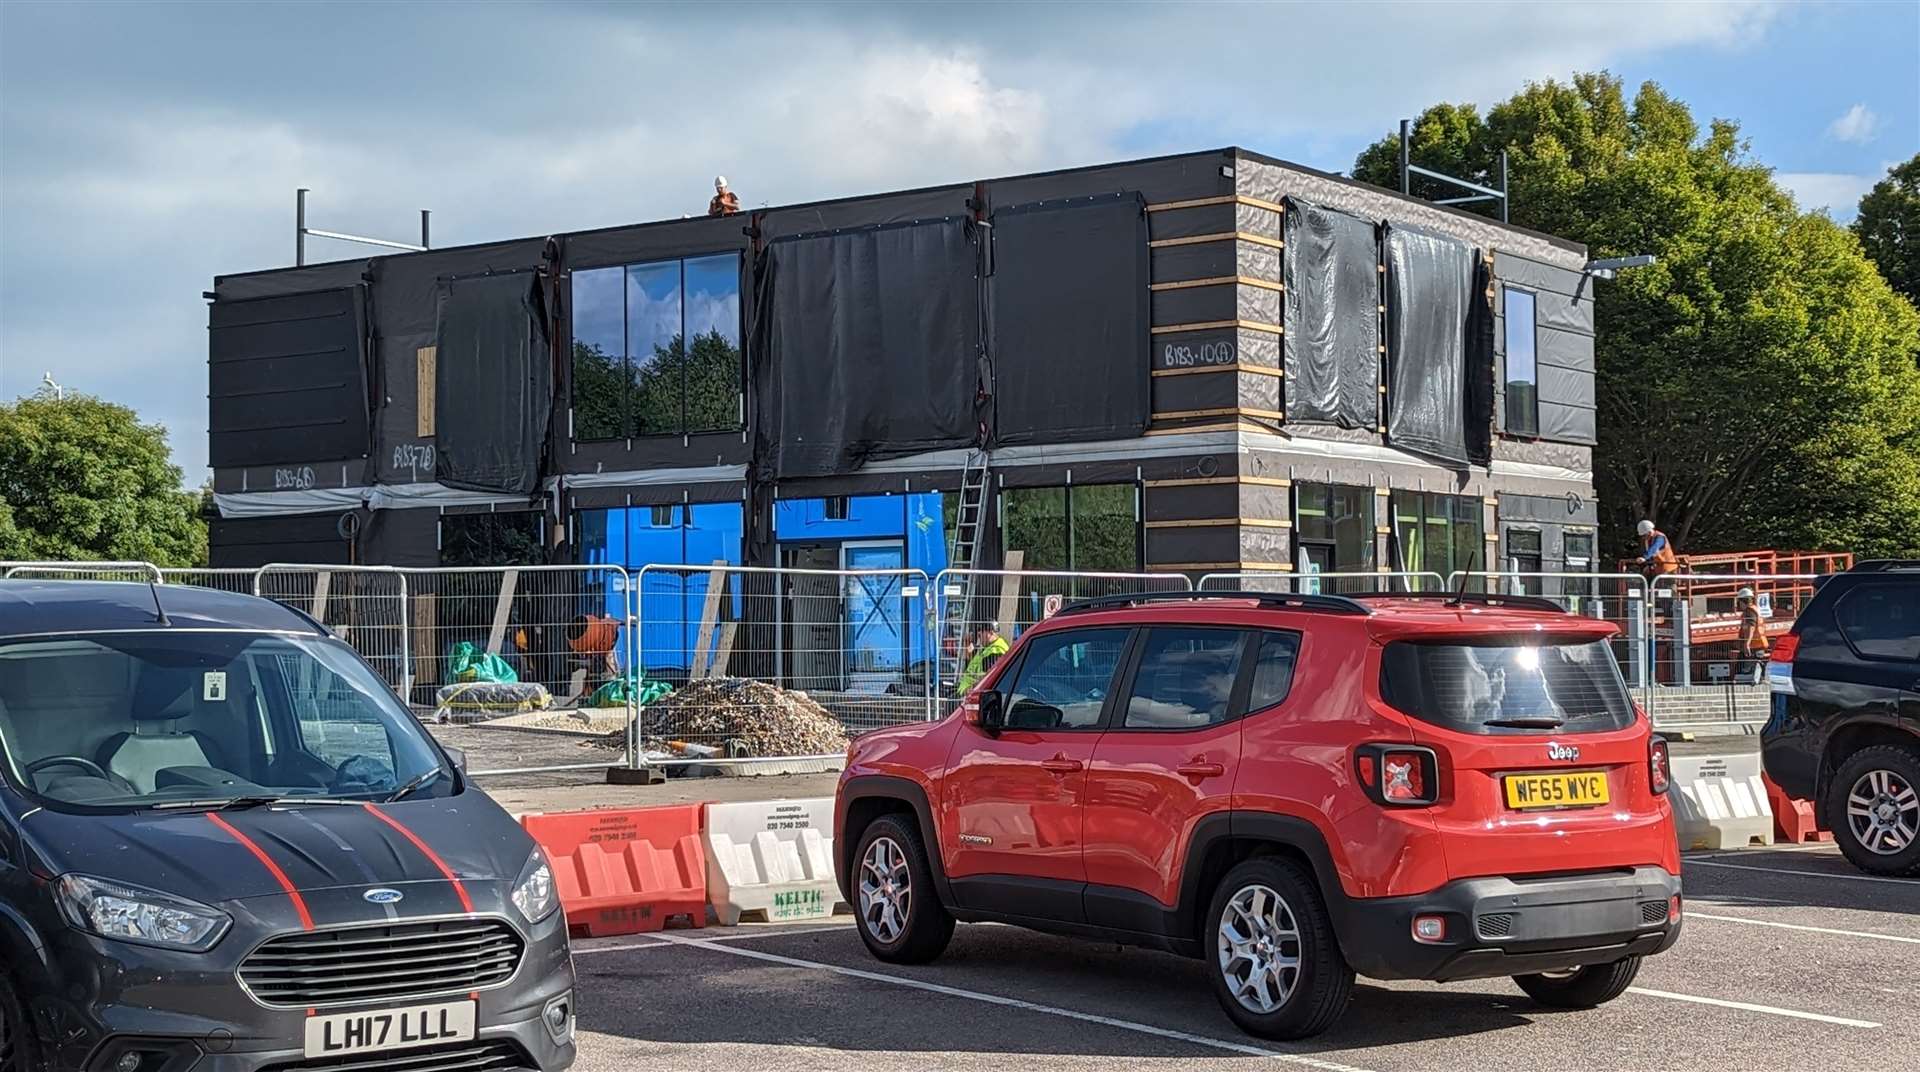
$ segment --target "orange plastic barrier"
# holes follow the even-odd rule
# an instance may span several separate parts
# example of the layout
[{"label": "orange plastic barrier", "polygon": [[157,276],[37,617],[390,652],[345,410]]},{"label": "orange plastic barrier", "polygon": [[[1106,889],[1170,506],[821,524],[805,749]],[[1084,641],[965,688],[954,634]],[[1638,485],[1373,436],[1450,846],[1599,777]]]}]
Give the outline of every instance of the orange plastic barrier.
[{"label": "orange plastic barrier", "polygon": [[675,917],[686,917],[689,926],[704,927],[706,916],[706,858],[700,835],[700,804],[523,815],[521,824],[541,844],[552,864],[557,889],[573,935],[594,937],[660,931]]},{"label": "orange plastic barrier", "polygon": [[1769,778],[1763,774],[1762,779],[1767,791],[1775,821],[1776,841],[1791,843],[1832,841],[1832,833],[1818,827],[1815,818],[1815,810],[1812,801],[1790,797]]}]

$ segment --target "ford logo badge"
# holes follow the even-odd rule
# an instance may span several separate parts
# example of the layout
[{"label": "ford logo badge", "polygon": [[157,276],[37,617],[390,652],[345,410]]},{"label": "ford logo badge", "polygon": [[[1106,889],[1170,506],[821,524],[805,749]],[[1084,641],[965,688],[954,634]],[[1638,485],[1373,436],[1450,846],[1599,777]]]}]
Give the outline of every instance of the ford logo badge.
[{"label": "ford logo badge", "polygon": [[366,901],[376,904],[391,904],[401,901],[405,895],[399,891],[389,888],[374,888],[364,892],[363,897]]}]

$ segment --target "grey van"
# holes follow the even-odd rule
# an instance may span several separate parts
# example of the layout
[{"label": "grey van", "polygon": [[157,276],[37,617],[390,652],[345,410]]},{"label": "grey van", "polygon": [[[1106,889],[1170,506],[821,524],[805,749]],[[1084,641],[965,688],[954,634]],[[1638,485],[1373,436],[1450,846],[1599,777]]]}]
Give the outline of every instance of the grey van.
[{"label": "grey van", "polygon": [[368,664],[306,615],[268,600],[185,587],[106,582],[0,580],[0,1072],[491,1072],[564,1069],[574,1061],[574,974],[550,864],[522,827],[464,777],[457,755],[439,747]]}]

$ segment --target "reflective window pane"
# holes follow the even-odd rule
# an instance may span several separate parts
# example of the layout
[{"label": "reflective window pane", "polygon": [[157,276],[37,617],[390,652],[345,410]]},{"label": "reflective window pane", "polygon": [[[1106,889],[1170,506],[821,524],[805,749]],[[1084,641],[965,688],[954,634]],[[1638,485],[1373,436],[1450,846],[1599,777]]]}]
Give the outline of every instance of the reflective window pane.
[{"label": "reflective window pane", "polygon": [[573,333],[572,374],[573,438],[580,440],[612,439],[626,436],[624,409],[625,402],[623,270],[619,267],[576,272],[571,276]]},{"label": "reflective window pane", "polygon": [[1005,720],[1008,729],[1042,731],[1096,728],[1129,634],[1125,629],[1059,631],[1036,639],[1027,651],[1017,677],[1005,700]]},{"label": "reflective window pane", "polygon": [[1536,296],[1530,292],[1508,288],[1505,292],[1505,330],[1506,376],[1505,393],[1506,427],[1509,432],[1531,435],[1538,432],[1536,337]]},{"label": "reflective window pane", "polygon": [[1024,553],[1021,568],[1027,570],[1066,570],[1072,568],[1068,552],[1068,536],[1066,522],[1066,488],[1011,488],[1001,493],[1000,501],[1005,551],[1020,551]]},{"label": "reflective window pane", "polygon": [[1071,568],[1082,571],[1133,572],[1139,564],[1138,527],[1135,519],[1135,488],[1129,484],[1077,485],[1069,489],[1071,501]]},{"label": "reflective window pane", "polygon": [[1169,627],[1149,630],[1125,710],[1124,725],[1129,728],[1193,729],[1225,722],[1239,664],[1239,656],[1246,633],[1237,630]]},{"label": "reflective window pane", "polygon": [[680,434],[682,427],[681,372],[683,361],[681,326],[681,261],[629,266],[626,271],[626,338],[633,380],[634,435]]},{"label": "reflective window pane", "polygon": [[689,341],[685,365],[686,418],[688,432],[731,430],[740,427],[741,363],[740,336],[740,256],[731,253],[685,260],[684,330]]}]

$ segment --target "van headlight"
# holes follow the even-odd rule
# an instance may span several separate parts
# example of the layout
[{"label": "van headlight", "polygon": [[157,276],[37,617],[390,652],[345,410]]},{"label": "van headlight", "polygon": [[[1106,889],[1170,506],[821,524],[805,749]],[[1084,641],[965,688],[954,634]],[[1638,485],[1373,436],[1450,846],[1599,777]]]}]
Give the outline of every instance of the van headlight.
[{"label": "van headlight", "polygon": [[523,869],[511,892],[511,900],[518,911],[530,923],[538,923],[552,913],[559,903],[550,866],[542,850],[536,846]]},{"label": "van headlight", "polygon": [[76,874],[66,874],[56,880],[55,891],[57,901],[71,926],[106,938],[173,949],[202,952],[214,947],[232,922],[227,914],[204,904],[149,889]]}]

